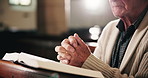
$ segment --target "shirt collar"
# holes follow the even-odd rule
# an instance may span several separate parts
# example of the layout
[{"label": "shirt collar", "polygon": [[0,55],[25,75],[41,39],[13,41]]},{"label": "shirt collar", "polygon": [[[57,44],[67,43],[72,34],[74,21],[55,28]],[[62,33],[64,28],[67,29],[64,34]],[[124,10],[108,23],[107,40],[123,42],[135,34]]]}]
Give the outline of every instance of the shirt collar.
[{"label": "shirt collar", "polygon": [[125,32],[124,24],[122,20],[120,20],[116,27],[120,30],[119,31],[123,32],[124,30]]}]

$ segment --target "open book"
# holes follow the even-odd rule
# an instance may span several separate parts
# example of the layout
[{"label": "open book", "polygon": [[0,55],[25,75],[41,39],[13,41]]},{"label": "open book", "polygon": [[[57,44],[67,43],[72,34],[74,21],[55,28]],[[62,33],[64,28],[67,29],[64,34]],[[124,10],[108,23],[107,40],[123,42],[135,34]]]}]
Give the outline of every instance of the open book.
[{"label": "open book", "polygon": [[40,68],[54,71],[66,73],[77,75],[85,76],[89,77],[100,78],[104,78],[102,74],[98,71],[95,71],[82,68],[77,67],[64,64],[51,60],[40,57],[25,53],[21,52],[23,53],[6,53],[4,57],[3,56],[2,60],[14,61],[14,62],[16,61],[22,64],[24,64],[28,66],[36,68]]}]

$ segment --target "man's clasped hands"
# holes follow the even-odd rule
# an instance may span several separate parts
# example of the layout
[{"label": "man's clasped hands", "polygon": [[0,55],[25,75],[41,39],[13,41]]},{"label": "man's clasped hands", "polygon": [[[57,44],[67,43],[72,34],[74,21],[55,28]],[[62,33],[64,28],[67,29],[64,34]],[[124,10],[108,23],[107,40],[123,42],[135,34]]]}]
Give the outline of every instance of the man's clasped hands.
[{"label": "man's clasped hands", "polygon": [[58,54],[57,59],[60,60],[61,63],[67,64],[79,67],[81,67],[85,61],[91,53],[91,52],[87,44],[85,44],[85,42],[78,36],[79,35],[75,33],[73,36],[69,36],[68,39],[64,39],[61,43],[61,46],[57,46],[56,45],[55,50]]}]

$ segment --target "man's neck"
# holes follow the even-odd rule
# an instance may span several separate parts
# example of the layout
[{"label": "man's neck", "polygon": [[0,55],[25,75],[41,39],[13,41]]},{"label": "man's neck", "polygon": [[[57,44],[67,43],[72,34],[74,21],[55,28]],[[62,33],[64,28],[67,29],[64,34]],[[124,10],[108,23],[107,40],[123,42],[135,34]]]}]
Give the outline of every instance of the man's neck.
[{"label": "man's neck", "polygon": [[128,14],[128,16],[125,16],[120,19],[123,21],[125,28],[126,31],[127,29],[127,28],[133,24],[138,18],[143,11],[144,11],[145,7],[148,7],[146,6],[141,8],[139,8],[139,9],[132,12],[131,13],[133,14]]}]

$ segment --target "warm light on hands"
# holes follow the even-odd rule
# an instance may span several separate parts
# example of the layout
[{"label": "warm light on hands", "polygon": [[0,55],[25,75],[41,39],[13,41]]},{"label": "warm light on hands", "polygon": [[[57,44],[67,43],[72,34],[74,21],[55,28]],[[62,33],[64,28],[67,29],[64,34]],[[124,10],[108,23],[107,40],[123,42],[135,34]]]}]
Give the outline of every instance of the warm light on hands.
[{"label": "warm light on hands", "polygon": [[91,53],[90,49],[88,47],[82,39],[76,34],[73,35],[75,36],[69,36],[68,39],[64,39],[61,43],[61,46],[56,46],[55,50],[58,54],[57,59],[60,60],[61,63],[67,64],[79,67],[83,66],[82,65]]}]

